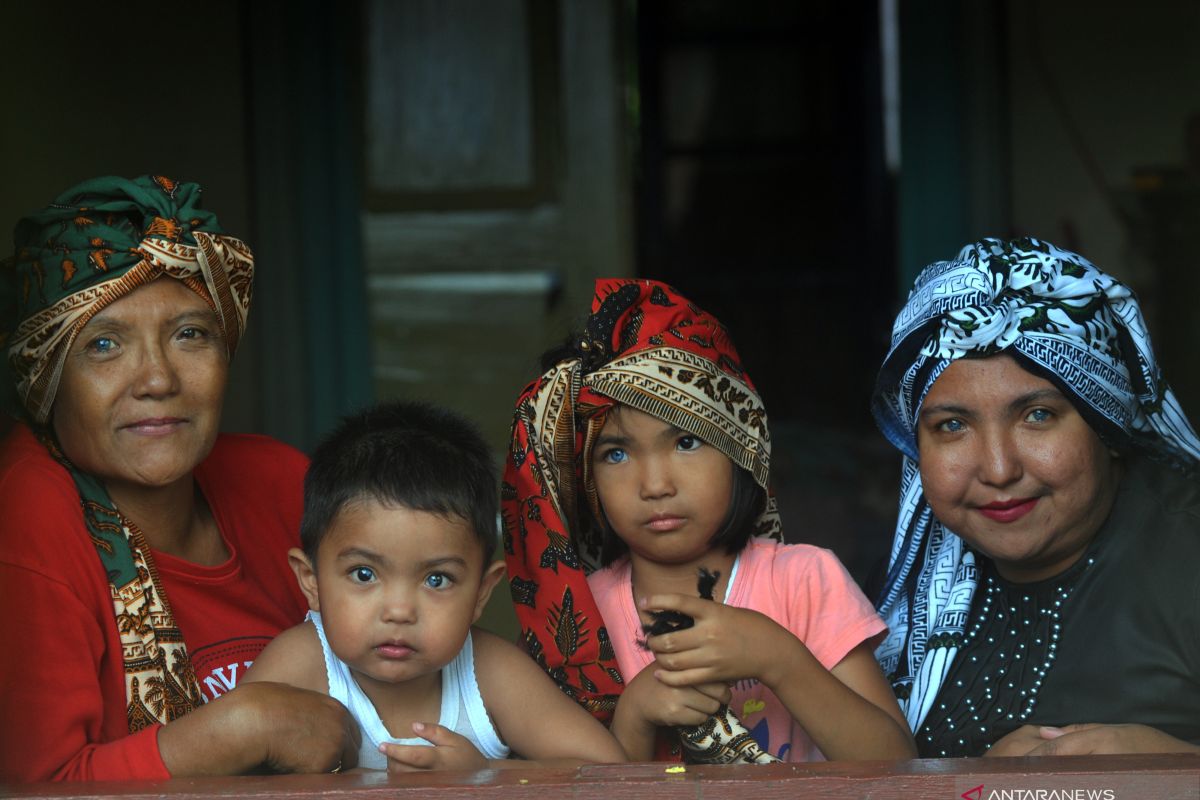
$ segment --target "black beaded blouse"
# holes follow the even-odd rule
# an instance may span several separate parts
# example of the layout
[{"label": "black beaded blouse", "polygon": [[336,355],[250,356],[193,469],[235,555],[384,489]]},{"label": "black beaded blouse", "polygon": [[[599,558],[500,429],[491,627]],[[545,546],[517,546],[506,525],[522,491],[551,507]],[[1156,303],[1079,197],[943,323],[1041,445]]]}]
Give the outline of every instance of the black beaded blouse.
[{"label": "black beaded blouse", "polygon": [[973,756],[981,754],[997,739],[1026,723],[1037,704],[1039,692],[1056,659],[1064,611],[1069,607],[1072,590],[1080,575],[1095,562],[1091,555],[1081,559],[1058,577],[1035,583],[1013,584],[1000,577],[990,559],[976,553],[981,569],[980,583],[972,603],[971,620],[966,631],[964,646],[959,652],[939,696],[916,737],[921,757]]},{"label": "black beaded blouse", "polygon": [[1075,723],[1143,723],[1183,740],[1200,745],[1200,582],[1196,578],[1200,555],[1200,483],[1163,466],[1137,458],[1127,465],[1112,512],[1081,559],[1057,577],[1030,584],[1009,583],[999,576],[992,561],[979,555],[980,576],[963,645],[937,698],[915,736],[920,756],[980,756],[996,741],[1024,724],[1057,726]]}]

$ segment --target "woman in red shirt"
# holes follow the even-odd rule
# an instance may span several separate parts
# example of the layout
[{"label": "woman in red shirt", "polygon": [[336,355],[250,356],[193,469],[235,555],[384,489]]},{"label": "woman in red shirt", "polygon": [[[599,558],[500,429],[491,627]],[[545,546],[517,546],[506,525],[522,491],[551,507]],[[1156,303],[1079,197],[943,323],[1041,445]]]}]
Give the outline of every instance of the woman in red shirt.
[{"label": "woman in red shirt", "polygon": [[16,257],[4,269],[8,356],[27,417],[0,443],[0,603],[5,609],[0,635],[0,781],[142,779],[239,773],[265,768],[281,771],[335,771],[356,749],[356,730],[344,708],[322,695],[273,684],[237,686],[238,678],[272,636],[302,619],[305,607],[289,574],[284,553],[297,543],[305,456],[282,444],[260,436],[218,435],[228,364],[244,328],[251,292],[254,258],[244,243],[222,233],[214,215],[199,208],[199,186],[147,176],[135,179],[99,178],[73,187],[45,209],[22,220],[16,230]]}]

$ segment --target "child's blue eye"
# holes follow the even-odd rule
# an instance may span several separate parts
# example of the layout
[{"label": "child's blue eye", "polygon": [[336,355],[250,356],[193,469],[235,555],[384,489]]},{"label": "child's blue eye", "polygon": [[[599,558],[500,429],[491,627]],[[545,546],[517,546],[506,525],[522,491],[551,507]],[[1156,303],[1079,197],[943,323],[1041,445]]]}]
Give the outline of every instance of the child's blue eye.
[{"label": "child's blue eye", "polygon": [[452,582],[452,578],[444,573],[432,573],[425,578],[425,585],[430,588],[437,589],[445,588]]},{"label": "child's blue eye", "polygon": [[700,438],[689,434],[680,437],[677,442],[677,448],[683,451],[692,451],[700,448],[704,443]]},{"label": "child's blue eye", "polygon": [[619,448],[613,448],[603,453],[601,459],[603,462],[611,464],[617,464],[627,460],[628,456],[624,450]]},{"label": "child's blue eye", "polygon": [[349,574],[352,581],[356,583],[372,583],[376,578],[375,573],[370,567],[360,566],[352,569]]}]

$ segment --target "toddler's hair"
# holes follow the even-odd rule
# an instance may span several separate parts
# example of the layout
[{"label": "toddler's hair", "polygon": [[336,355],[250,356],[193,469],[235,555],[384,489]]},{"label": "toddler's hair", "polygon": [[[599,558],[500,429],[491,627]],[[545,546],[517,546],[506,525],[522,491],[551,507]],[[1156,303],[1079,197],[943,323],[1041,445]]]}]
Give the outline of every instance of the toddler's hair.
[{"label": "toddler's hair", "polygon": [[498,482],[488,446],[474,424],[458,413],[419,402],[389,402],[367,409],[343,420],[315,449],[304,483],[304,508],[300,532],[302,548],[315,567],[319,544],[346,503],[369,498],[383,505],[399,505],[414,510],[460,518],[469,523],[483,549],[485,567],[491,560],[497,540]]}]

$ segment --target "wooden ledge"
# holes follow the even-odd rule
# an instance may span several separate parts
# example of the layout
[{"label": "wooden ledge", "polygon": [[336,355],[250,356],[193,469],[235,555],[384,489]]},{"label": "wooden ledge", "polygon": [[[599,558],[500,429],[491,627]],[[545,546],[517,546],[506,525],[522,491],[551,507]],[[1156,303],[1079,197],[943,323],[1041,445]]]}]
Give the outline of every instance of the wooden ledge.
[{"label": "wooden ledge", "polygon": [[1200,755],[1142,755],[975,759],[937,759],[896,762],[854,762],[729,766],[688,766],[683,770],[664,763],[589,766],[573,769],[485,770],[474,772],[417,773],[392,777],[379,773],[365,773],[176,779],[163,782],[46,783],[4,787],[3,796],[17,798],[121,798],[128,800],[165,796],[177,800],[238,796],[266,800],[414,800],[418,798],[452,798],[544,800],[566,797],[588,800],[715,798],[752,799],[907,797],[989,800],[1200,800]]}]

